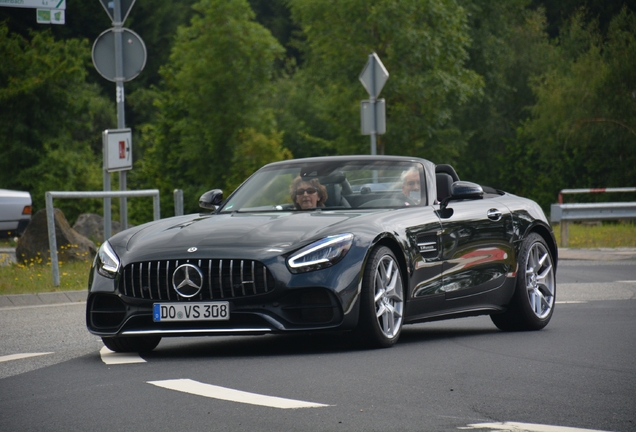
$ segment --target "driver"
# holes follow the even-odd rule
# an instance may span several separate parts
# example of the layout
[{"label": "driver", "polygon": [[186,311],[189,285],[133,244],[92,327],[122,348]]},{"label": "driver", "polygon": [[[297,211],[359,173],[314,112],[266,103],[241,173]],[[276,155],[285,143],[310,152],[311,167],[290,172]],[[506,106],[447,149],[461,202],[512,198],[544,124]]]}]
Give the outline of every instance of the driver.
[{"label": "driver", "polygon": [[419,204],[421,200],[420,173],[417,168],[413,167],[406,171],[401,174],[402,186],[402,191],[405,196],[416,204]]},{"label": "driver", "polygon": [[324,207],[326,201],[328,196],[326,189],[319,181],[317,178],[307,179],[303,179],[299,176],[294,179],[290,188],[291,196],[292,201],[297,209],[312,209],[318,207]]}]

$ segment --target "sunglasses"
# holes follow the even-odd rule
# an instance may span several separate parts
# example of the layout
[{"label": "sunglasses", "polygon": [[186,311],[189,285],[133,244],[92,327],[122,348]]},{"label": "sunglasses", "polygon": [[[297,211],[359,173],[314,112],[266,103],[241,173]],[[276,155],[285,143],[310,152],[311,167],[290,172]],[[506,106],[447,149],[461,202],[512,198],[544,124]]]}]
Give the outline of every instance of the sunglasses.
[{"label": "sunglasses", "polygon": [[310,195],[314,194],[318,191],[314,188],[309,188],[305,189],[298,189],[296,190],[296,194],[297,196],[301,196],[305,194],[305,192]]}]

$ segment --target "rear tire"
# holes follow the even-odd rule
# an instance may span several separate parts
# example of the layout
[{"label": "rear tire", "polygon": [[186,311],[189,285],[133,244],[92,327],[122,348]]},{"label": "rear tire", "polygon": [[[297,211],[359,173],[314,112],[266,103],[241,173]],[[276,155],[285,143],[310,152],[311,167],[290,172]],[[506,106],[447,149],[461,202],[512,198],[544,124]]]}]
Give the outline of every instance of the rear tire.
[{"label": "rear tire", "polygon": [[397,342],[402,330],[404,306],[404,288],[399,264],[393,252],[387,247],[381,246],[373,249],[369,257],[363,275],[359,321],[355,334],[356,340],[364,346],[375,348],[384,348],[392,346]]},{"label": "rear tire", "polygon": [[548,324],[553,314],[556,295],[556,284],[554,260],[545,241],[539,234],[531,233],[523,242],[520,250],[518,263],[519,267],[515,290],[507,311],[503,313],[490,315],[493,322],[502,331],[517,331],[540,330]]},{"label": "rear tire", "polygon": [[102,337],[102,340],[105,346],[112,351],[117,352],[150,352],[158,345],[161,340],[161,336],[145,336],[133,337],[124,336],[120,337]]}]

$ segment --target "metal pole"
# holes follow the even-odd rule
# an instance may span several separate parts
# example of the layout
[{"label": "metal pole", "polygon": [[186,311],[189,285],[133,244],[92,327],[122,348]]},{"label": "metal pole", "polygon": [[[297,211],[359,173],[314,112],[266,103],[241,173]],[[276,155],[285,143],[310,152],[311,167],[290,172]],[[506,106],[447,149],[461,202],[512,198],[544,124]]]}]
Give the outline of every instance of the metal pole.
[{"label": "metal pole", "polygon": [[560,225],[561,233],[561,247],[566,247],[568,246],[569,238],[568,240],[569,234],[569,225],[568,221],[561,220],[563,221],[560,222],[561,226]]},{"label": "metal pole", "polygon": [[375,58],[372,54],[369,55],[371,70],[371,91],[370,98],[372,114],[372,128],[370,136],[371,136],[371,155],[377,155],[377,149],[376,138],[377,124],[376,111],[375,106],[377,97],[375,85]]},{"label": "metal pole", "polygon": [[173,191],[174,199],[175,216],[181,216],[184,214],[183,199],[183,190],[180,189],[176,189]]},{"label": "metal pole", "polygon": [[[103,201],[104,203],[104,240],[107,240],[111,236],[112,218],[112,202],[110,197],[105,197]],[[111,178],[110,174],[104,166],[103,188],[105,192],[111,192]],[[106,158],[106,144],[104,144],[104,161]]]},{"label": "metal pole", "polygon": [[153,196],[153,220],[155,220],[155,221],[160,219],[160,197],[158,192],[157,194]]},{"label": "metal pole", "polygon": [[[123,53],[122,42],[123,28],[121,8],[121,0],[114,0],[114,11],[113,16],[115,55],[115,69],[117,116],[118,129],[125,129],[125,108],[124,104],[125,100],[124,85]],[[127,229],[127,197],[120,197],[120,222],[122,231]],[[124,170],[119,172],[119,187],[120,191],[126,191],[126,171]]]},{"label": "metal pole", "polygon": [[53,280],[54,286],[60,286],[60,279],[58,261],[56,240],[55,225],[54,215],[53,198],[51,192],[46,192],[45,195],[47,219],[47,224],[49,240],[49,246]]}]

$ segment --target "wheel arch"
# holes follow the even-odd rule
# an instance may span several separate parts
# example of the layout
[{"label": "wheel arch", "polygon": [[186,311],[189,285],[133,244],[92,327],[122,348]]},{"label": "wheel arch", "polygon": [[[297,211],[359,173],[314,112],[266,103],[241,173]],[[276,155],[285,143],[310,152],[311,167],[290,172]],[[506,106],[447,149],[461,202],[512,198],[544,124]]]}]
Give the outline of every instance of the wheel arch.
[{"label": "wheel arch", "polygon": [[[404,249],[400,245],[397,239],[389,234],[386,234],[378,238],[369,249],[367,254],[367,258],[373,248],[381,246],[386,246],[392,251],[396,258],[400,267],[400,271],[404,285],[405,295],[406,297],[406,291],[409,285],[409,277],[407,259]],[[366,258],[365,260],[365,268],[366,266]]]},{"label": "wheel arch", "polygon": [[553,258],[555,269],[555,271],[558,266],[558,250],[555,237],[551,229],[541,224],[537,224],[528,231],[528,234],[534,232],[538,234],[543,238],[547,245]]}]

